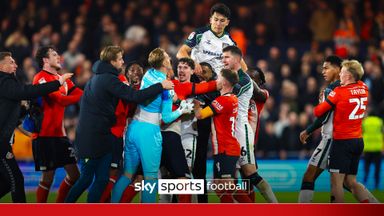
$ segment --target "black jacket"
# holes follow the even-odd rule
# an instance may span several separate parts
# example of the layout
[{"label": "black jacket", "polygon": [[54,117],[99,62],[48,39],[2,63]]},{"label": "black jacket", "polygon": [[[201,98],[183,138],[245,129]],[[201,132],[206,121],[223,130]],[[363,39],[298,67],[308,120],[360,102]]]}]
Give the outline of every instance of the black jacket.
[{"label": "black jacket", "polygon": [[27,100],[35,98],[46,95],[50,93],[59,89],[60,85],[59,81],[50,82],[39,85],[26,85],[18,81],[14,74],[5,73],[0,71],[0,158],[3,158],[10,149],[10,142],[14,131],[17,125],[18,119],[20,114],[21,106],[20,104],[21,100]]},{"label": "black jacket", "polygon": [[97,158],[103,156],[111,151],[112,147],[111,138],[112,137],[111,128],[116,122],[115,111],[119,99],[122,99],[128,102],[141,103],[161,93],[163,90],[161,82],[143,90],[137,91],[122,82],[118,79],[119,72],[109,63],[102,61],[98,61],[93,68],[95,73],[85,86],[80,105],[79,123],[77,127],[75,143],[74,144],[76,156],[81,159],[90,158]]}]

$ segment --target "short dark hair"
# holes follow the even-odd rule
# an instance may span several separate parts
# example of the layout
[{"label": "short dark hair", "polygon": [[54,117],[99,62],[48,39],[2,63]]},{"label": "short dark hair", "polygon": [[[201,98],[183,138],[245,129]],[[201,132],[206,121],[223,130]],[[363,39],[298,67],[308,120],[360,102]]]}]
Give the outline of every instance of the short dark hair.
[{"label": "short dark hair", "polygon": [[209,68],[213,73],[214,71],[211,65],[207,62],[202,62],[201,61],[200,66],[205,66]]},{"label": "short dark hair", "polygon": [[223,49],[223,53],[226,52],[231,52],[231,54],[236,55],[242,57],[242,52],[239,47],[235,46],[231,45],[233,46],[228,46]]},{"label": "short dark hair", "polygon": [[10,52],[0,52],[0,61],[4,60],[6,56],[7,57],[9,57],[7,56],[12,57],[12,53]]},{"label": "short dark hair", "polygon": [[239,78],[238,73],[228,69],[222,69],[221,72],[222,77],[224,77],[232,86],[236,85],[239,81]]},{"label": "short dark hair", "polygon": [[180,58],[178,61],[178,65],[180,63],[185,63],[193,70],[195,69],[195,65],[194,61],[190,58],[186,57],[182,57],[184,58]]},{"label": "short dark hair", "polygon": [[248,69],[247,73],[252,77],[250,78],[257,77],[255,76],[259,75],[259,78],[261,82],[260,85],[264,85],[262,84],[266,83],[264,72],[260,69],[262,68],[256,67]]},{"label": "short dark hair", "polygon": [[142,68],[144,68],[142,63],[138,61],[134,61],[136,60],[128,62],[125,68],[125,75],[127,73],[130,67],[136,64],[140,66]]},{"label": "short dark hair", "polygon": [[39,68],[43,68],[44,64],[43,58],[48,58],[49,56],[48,52],[49,52],[50,48],[51,49],[56,51],[56,48],[54,46],[50,45],[46,46],[39,47],[36,53],[35,59],[39,66]]},{"label": "short dark hair", "polygon": [[324,61],[325,62],[329,62],[330,64],[338,67],[341,68],[341,65],[343,60],[339,57],[335,55],[331,55],[327,57],[326,57]]},{"label": "short dark hair", "polygon": [[229,19],[231,15],[231,11],[230,11],[229,7],[222,3],[218,3],[214,5],[213,5],[211,9],[210,10],[210,16],[212,16],[215,12],[221,14],[227,18]]},{"label": "short dark hair", "polygon": [[208,68],[210,71],[212,75],[211,76],[209,80],[209,81],[214,80],[218,79],[217,78],[217,76],[216,72],[215,72],[210,64],[206,62],[201,62],[200,65],[201,67],[205,67],[204,66]]}]

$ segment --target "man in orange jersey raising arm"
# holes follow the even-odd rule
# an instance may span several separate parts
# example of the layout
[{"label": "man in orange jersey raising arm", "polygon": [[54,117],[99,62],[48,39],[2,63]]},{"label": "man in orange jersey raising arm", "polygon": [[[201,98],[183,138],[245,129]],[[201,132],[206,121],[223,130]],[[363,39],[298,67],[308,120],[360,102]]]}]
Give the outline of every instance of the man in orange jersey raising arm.
[{"label": "man in orange jersey raising arm", "polygon": [[[79,177],[79,170],[76,164],[76,160],[74,155],[72,146],[66,135],[63,122],[65,107],[77,103],[82,95],[83,91],[75,86],[73,82],[68,79],[64,85],[57,91],[43,97],[41,107],[43,114],[40,131],[37,134],[37,138],[33,140],[33,153],[36,171],[42,171],[42,176],[38,186],[36,194],[37,197],[36,202],[47,202],[47,199],[51,185],[53,182],[56,168],[64,167],[67,174],[59,188],[56,202],[63,202],[70,189]],[[34,76],[33,85],[49,82],[60,78],[59,72],[62,67],[60,63],[60,57],[55,48],[51,46],[43,46],[38,49],[36,55],[36,60],[42,70]]]}]

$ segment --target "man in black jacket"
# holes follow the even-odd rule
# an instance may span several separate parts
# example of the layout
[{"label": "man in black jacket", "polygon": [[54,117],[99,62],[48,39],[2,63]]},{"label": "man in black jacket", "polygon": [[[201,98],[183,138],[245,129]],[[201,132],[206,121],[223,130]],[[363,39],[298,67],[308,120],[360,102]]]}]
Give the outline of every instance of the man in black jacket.
[{"label": "man in black jacket", "polygon": [[80,106],[80,112],[79,121],[76,133],[75,148],[76,155],[81,165],[81,172],[80,177],[67,196],[65,202],[75,202],[85,189],[90,186],[95,176],[94,182],[92,186],[89,190],[87,202],[99,202],[103,191],[109,180],[109,168],[112,157],[112,137],[111,128],[116,122],[115,111],[119,98],[127,102],[142,103],[149,99],[153,98],[165,89],[172,89],[174,84],[170,81],[164,81],[160,83],[139,91],[135,90],[122,82],[117,78],[124,63],[123,58],[123,50],[117,46],[109,46],[104,48],[100,55],[100,61],[96,62],[93,68],[95,69],[93,77],[86,84]]},{"label": "man in black jacket", "polygon": [[24,187],[24,179],[12,152],[11,144],[13,144],[14,132],[18,122],[21,108],[20,100],[27,100],[46,95],[59,89],[66,79],[70,78],[73,74],[65,74],[57,81],[49,82],[44,84],[32,86],[33,85],[24,85],[17,80],[15,74],[17,67],[17,65],[10,52],[0,52],[0,198],[9,192],[11,192],[13,202],[26,202]]}]

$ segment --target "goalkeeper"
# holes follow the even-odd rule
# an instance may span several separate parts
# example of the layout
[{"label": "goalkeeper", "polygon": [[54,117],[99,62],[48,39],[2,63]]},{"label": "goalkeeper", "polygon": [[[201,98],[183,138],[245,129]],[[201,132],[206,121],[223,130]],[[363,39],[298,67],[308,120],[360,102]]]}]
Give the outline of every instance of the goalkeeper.
[{"label": "goalkeeper", "polygon": [[[125,135],[124,158],[124,173],[116,183],[112,191],[112,202],[119,202],[123,192],[127,186],[131,183],[133,175],[136,173],[138,166],[141,163],[143,169],[145,182],[156,186],[155,190],[152,191],[144,190],[142,194],[142,202],[153,203],[156,201],[157,182],[157,177],[160,163],[162,148],[162,139],[160,129],[161,120],[168,124],[176,119],[185,111],[181,109],[172,112],[172,91],[165,90],[162,94],[150,100],[144,105],[138,106],[132,122],[129,126]],[[155,48],[149,55],[148,62],[152,68],[146,72],[142,81],[141,90],[156,83],[160,83],[166,79],[168,71],[172,70],[169,56],[162,48]]]}]

